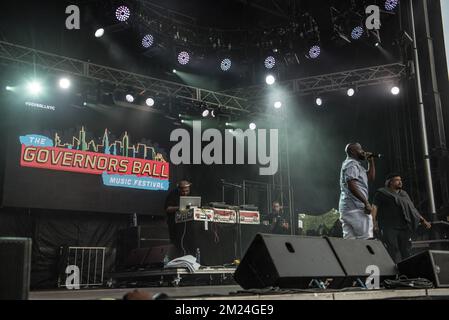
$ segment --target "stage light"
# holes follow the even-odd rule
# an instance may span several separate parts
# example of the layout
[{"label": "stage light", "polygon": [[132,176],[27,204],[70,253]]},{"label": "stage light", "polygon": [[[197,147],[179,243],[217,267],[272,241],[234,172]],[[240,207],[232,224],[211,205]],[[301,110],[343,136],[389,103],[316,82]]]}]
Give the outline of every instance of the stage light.
[{"label": "stage light", "polygon": [[29,93],[33,95],[37,95],[42,92],[42,87],[40,83],[36,81],[32,81],[27,84],[27,89]]},{"label": "stage light", "polygon": [[323,100],[322,99],[318,97],[319,98],[316,98],[315,102],[317,106],[322,106],[323,102]]},{"label": "stage light", "polygon": [[233,129],[229,129],[228,132],[232,134],[234,133]]},{"label": "stage light", "polygon": [[146,101],[146,105],[150,107],[151,107],[153,106],[155,102],[154,99],[150,98],[147,98]]},{"label": "stage light", "polygon": [[181,123],[185,123],[185,120],[183,119],[182,118]]},{"label": "stage light", "polygon": [[272,69],[275,65],[276,61],[274,57],[272,56],[268,56],[265,60],[264,62],[265,68],[270,69]]},{"label": "stage light", "polygon": [[61,78],[59,81],[59,87],[62,89],[68,89],[70,87],[71,83],[69,79],[65,78]]},{"label": "stage light", "polygon": [[202,111],[202,117],[207,117],[209,114],[209,110],[206,109]]},{"label": "stage light", "polygon": [[278,109],[282,107],[282,103],[280,101],[276,101],[274,104],[274,108]]},{"label": "stage light", "polygon": [[231,126],[231,124],[227,122],[224,124],[227,126]]},{"label": "stage light", "polygon": [[400,88],[396,86],[395,86],[391,88],[391,93],[394,95],[398,95],[400,92]]},{"label": "stage light", "polygon": [[256,128],[256,124],[254,123],[250,123],[249,126],[250,131],[251,130],[255,130]]},{"label": "stage light", "polygon": [[142,45],[144,48],[148,48],[152,46],[153,44],[154,39],[152,35],[150,34],[148,34],[144,36],[142,40]]},{"label": "stage light", "polygon": [[380,43],[381,42],[376,41],[378,42],[375,42],[374,46],[377,47],[379,47]]},{"label": "stage light", "polygon": [[273,85],[275,82],[275,77],[272,75],[267,75],[265,80],[268,85]]},{"label": "stage light", "polygon": [[213,118],[217,117],[216,116],[215,114],[215,110],[211,110],[210,113]]},{"label": "stage light", "polygon": [[321,48],[317,45],[313,46],[312,46],[309,51],[309,57],[313,59],[315,59],[319,57],[321,52]]},{"label": "stage light", "polygon": [[189,63],[190,57],[188,53],[189,52],[183,51],[178,54],[178,61],[181,65],[185,65]]},{"label": "stage light", "polygon": [[14,87],[10,86],[7,86],[4,88],[8,91],[14,91]]},{"label": "stage light", "polygon": [[353,88],[349,88],[347,91],[347,95],[350,97],[354,96],[355,92],[355,91]]},{"label": "stage light", "polygon": [[127,94],[125,97],[126,101],[130,103],[134,102],[134,96],[130,94]]},{"label": "stage light", "polygon": [[222,60],[220,66],[222,71],[228,71],[231,67],[232,63],[230,59],[228,58],[226,58]]},{"label": "stage light", "polygon": [[123,22],[127,20],[130,16],[130,11],[128,7],[124,6],[119,6],[116,10],[116,16],[117,20]]},{"label": "stage light", "polygon": [[103,28],[100,28],[96,30],[95,33],[95,37],[99,38],[103,36],[105,31]]},{"label": "stage light", "polygon": [[355,27],[352,31],[351,34],[352,39],[357,40],[361,38],[364,32],[363,28],[360,26]]},{"label": "stage light", "polygon": [[177,70],[175,69],[172,70],[173,73],[177,73]]},{"label": "stage light", "polygon": [[385,3],[385,9],[388,11],[393,11],[397,6],[399,1],[397,0],[386,0]]}]

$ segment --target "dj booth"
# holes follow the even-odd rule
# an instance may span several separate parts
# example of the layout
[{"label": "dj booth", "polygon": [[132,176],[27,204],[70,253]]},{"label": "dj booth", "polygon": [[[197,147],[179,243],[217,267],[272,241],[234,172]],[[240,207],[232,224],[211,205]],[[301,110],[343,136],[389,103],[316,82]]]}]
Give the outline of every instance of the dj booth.
[{"label": "dj booth", "polygon": [[198,257],[201,265],[210,266],[220,266],[232,264],[237,259],[242,259],[247,249],[257,233],[262,231],[260,220],[260,213],[255,210],[248,210],[237,208],[214,208],[216,207],[204,208],[195,207],[177,212],[175,218],[176,245],[182,254],[189,254]]}]

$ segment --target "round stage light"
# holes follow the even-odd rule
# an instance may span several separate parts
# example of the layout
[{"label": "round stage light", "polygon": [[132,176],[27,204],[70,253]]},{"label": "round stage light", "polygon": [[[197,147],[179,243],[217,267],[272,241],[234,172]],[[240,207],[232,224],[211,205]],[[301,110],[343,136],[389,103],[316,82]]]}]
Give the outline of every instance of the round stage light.
[{"label": "round stage light", "polygon": [[226,58],[222,60],[220,66],[222,71],[228,71],[231,67],[232,63],[230,59],[228,58]]},{"label": "round stage light", "polygon": [[103,36],[105,31],[103,28],[100,28],[96,30],[95,33],[95,37],[99,38]]},{"label": "round stage light", "polygon": [[226,126],[230,126],[230,123],[226,122],[225,124]]},{"label": "round stage light", "polygon": [[394,95],[398,95],[400,92],[400,88],[396,86],[395,86],[391,88],[391,93]]},{"label": "round stage light", "polygon": [[134,102],[134,98],[133,95],[129,94],[128,93],[125,97],[126,101],[130,103]]},{"label": "round stage light", "polygon": [[208,111],[207,109],[202,112],[202,117],[207,117],[209,114],[209,109]]},{"label": "round stage light", "polygon": [[59,87],[63,89],[68,89],[70,87],[71,83],[69,79],[65,78],[61,78],[59,81]]},{"label": "round stage light", "polygon": [[177,73],[177,71],[178,70],[174,69],[173,68],[172,73]]},{"label": "round stage light", "polygon": [[153,106],[155,102],[154,99],[150,98],[147,98],[146,101],[146,105],[150,107],[151,107]]},{"label": "round stage light", "polygon": [[352,39],[357,40],[361,38],[364,32],[363,28],[360,26],[355,27],[352,31],[351,34]]},{"label": "round stage light", "polygon": [[318,58],[321,52],[321,48],[317,45],[313,46],[312,46],[309,51],[309,57],[313,59],[314,59]]},{"label": "round stage light", "polygon": [[388,11],[393,11],[397,6],[399,2],[398,0],[386,0],[385,3],[385,9]]},{"label": "round stage light", "polygon": [[317,106],[322,106],[323,102],[324,101],[320,98],[316,98],[316,102],[315,100]]},{"label": "round stage light", "polygon": [[4,88],[8,91],[14,91],[14,87],[10,86],[7,86]]},{"label": "round stage light", "polygon": [[250,131],[251,130],[255,130],[256,128],[256,124],[254,123],[250,123],[249,126]]},{"label": "round stage light", "polygon": [[148,48],[152,46],[153,44],[154,39],[152,35],[150,34],[148,34],[144,36],[142,40],[142,45],[144,48]]},{"label": "round stage light", "polygon": [[189,63],[190,57],[188,53],[189,52],[183,51],[178,54],[178,61],[181,65],[185,65]]},{"label": "round stage light", "polygon": [[116,16],[117,20],[123,22],[127,20],[130,16],[130,11],[128,7],[124,6],[119,6],[116,10]]},{"label": "round stage light", "polygon": [[282,107],[282,103],[280,101],[276,101],[274,104],[274,108],[278,109]]},{"label": "round stage light", "polygon": [[42,86],[39,82],[35,81],[33,81],[27,84],[27,89],[29,93],[33,95],[37,95],[42,92]]},{"label": "round stage light", "polygon": [[268,85],[273,85],[275,82],[275,77],[272,75],[267,75],[265,80]]},{"label": "round stage light", "polygon": [[347,95],[350,97],[354,96],[355,92],[355,91],[353,88],[349,88],[347,91]]},{"label": "round stage light", "polygon": [[374,46],[377,47],[379,47],[380,43],[379,42],[375,42]]},{"label": "round stage light", "polygon": [[267,69],[272,69],[275,65],[276,61],[274,57],[273,56],[269,56],[265,59],[264,64]]}]

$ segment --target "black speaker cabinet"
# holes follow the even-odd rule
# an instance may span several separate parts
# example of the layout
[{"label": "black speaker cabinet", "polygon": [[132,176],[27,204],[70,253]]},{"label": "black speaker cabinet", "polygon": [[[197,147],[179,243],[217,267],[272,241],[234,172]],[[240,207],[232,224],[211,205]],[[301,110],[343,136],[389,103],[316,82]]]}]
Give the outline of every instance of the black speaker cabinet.
[{"label": "black speaker cabinet", "polygon": [[367,272],[367,268],[371,266],[377,267],[379,271],[380,281],[387,279],[392,279],[396,278],[398,272],[395,264],[381,241],[373,240],[357,240],[326,237],[336,257],[339,261],[346,276],[346,280],[344,286],[348,287],[352,286],[352,283],[358,279],[363,281],[370,275]]},{"label": "black speaker cabinet", "polygon": [[410,257],[398,263],[399,273],[408,277],[409,278],[425,278],[433,282],[436,287],[449,287],[449,251],[443,251],[429,250]]},{"label": "black speaker cabinet", "polygon": [[287,288],[309,288],[312,280],[316,280],[328,283],[330,288],[335,287],[339,287],[344,280],[345,274],[340,265],[326,239],[315,237],[307,237],[284,235],[257,234],[247,251],[236,271],[234,275],[236,282],[245,289],[256,288],[276,287]]},{"label": "black speaker cabinet", "polygon": [[24,300],[28,299],[30,280],[31,258],[31,239],[25,238],[0,238],[0,300]]}]

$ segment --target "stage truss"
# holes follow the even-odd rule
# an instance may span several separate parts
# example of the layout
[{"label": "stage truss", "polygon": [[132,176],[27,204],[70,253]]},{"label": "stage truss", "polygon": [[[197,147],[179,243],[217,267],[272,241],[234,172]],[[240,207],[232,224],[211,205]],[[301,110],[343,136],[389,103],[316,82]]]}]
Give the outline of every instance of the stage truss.
[{"label": "stage truss", "polygon": [[[57,75],[65,74],[101,82],[106,82],[125,89],[130,87],[156,95],[162,95],[186,101],[204,103],[212,107],[220,107],[236,113],[259,113],[265,110],[266,98],[272,91],[273,87],[264,85],[253,86],[217,92],[139,74],[50,53],[6,42],[0,40],[0,63],[4,65],[36,69]],[[319,94],[343,90],[350,87],[357,88],[388,83],[396,83],[407,73],[407,67],[399,63],[395,63],[308,77],[278,82],[273,86],[283,94],[283,98],[301,95]]]}]

